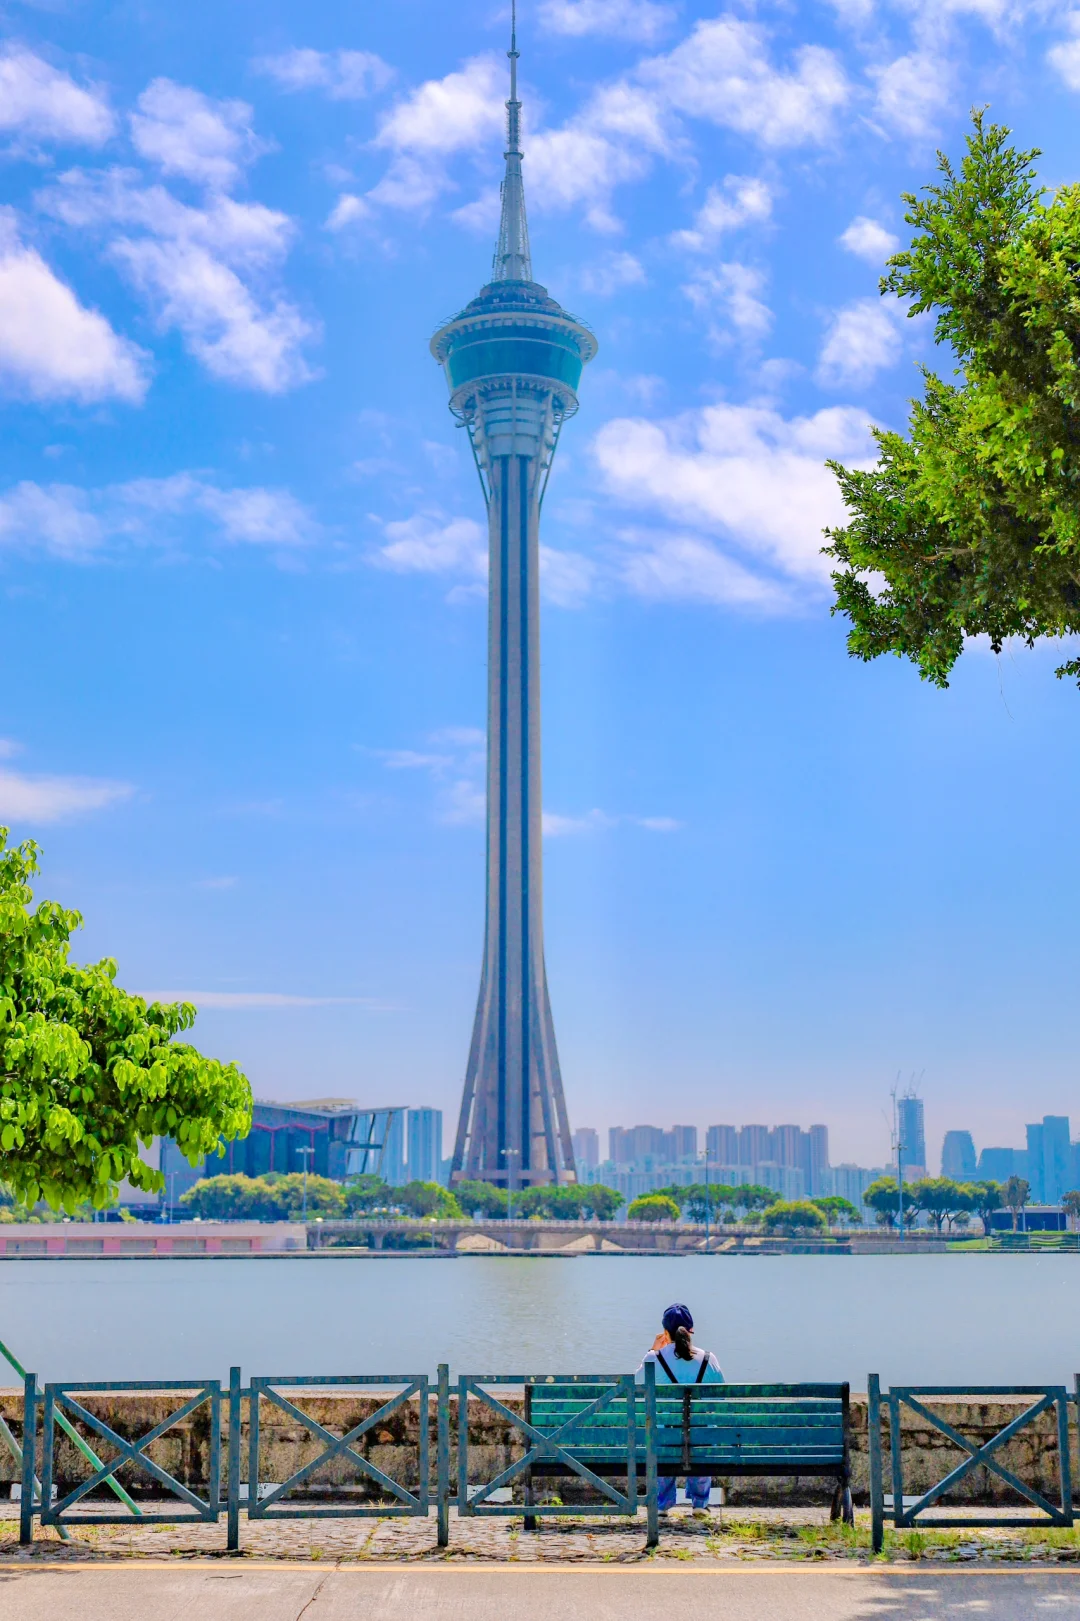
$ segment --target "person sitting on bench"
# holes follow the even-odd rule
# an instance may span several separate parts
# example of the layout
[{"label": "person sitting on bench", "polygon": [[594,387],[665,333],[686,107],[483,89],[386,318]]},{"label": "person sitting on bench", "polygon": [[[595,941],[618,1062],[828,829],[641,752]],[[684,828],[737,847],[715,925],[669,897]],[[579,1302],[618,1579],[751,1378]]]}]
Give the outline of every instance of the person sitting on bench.
[{"label": "person sitting on bench", "polygon": [[[646,1362],[655,1362],[658,1368],[657,1378],[681,1385],[724,1382],[724,1376],[713,1353],[694,1346],[692,1340],[693,1318],[686,1304],[674,1303],[663,1313],[661,1330],[639,1368],[640,1374]],[[709,1476],[693,1477],[686,1477],[687,1494],[695,1511],[705,1511],[709,1504],[712,1482]],[[667,1512],[674,1506],[676,1499],[676,1477],[658,1477],[658,1511]]]}]

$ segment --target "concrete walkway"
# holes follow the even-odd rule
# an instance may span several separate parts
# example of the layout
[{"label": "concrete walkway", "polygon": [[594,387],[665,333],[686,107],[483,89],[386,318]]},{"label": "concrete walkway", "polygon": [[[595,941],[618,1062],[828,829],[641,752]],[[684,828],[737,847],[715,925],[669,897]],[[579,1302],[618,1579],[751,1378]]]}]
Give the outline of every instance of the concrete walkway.
[{"label": "concrete walkway", "polygon": [[0,1566],[0,1609],[5,1621],[225,1621],[418,1621],[579,1621],[655,1621],[656,1615],[677,1613],[681,1621],[959,1621],[1080,1621],[1080,1571],[937,1571],[743,1567],[698,1569],[556,1566],[419,1568],[414,1565],[312,1568],[311,1563],[260,1565],[231,1570],[220,1562],[162,1563],[142,1561],[91,1565]]}]

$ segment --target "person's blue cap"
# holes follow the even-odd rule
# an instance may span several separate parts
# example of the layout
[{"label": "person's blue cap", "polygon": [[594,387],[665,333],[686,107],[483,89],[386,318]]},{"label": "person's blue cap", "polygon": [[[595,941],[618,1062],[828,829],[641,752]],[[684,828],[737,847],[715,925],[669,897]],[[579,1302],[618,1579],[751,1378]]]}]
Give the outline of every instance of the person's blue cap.
[{"label": "person's blue cap", "polygon": [[669,1335],[673,1335],[676,1329],[681,1327],[693,1331],[694,1323],[692,1315],[685,1304],[675,1303],[668,1307],[663,1314],[662,1321],[663,1328]]}]

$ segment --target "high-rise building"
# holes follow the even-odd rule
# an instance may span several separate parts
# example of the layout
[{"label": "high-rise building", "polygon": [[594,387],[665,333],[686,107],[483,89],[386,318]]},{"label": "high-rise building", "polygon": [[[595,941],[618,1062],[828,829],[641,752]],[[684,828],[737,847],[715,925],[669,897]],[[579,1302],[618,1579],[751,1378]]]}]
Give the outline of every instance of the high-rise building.
[{"label": "high-rise building", "polygon": [[670,1138],[670,1159],[672,1163],[678,1164],[683,1162],[697,1160],[697,1128],[693,1126],[674,1126],[669,1134],[664,1134]]},{"label": "high-rise building", "polygon": [[772,1158],[779,1165],[787,1167],[800,1167],[803,1161],[802,1144],[804,1134],[798,1125],[779,1125],[772,1130]]},{"label": "high-rise building", "polygon": [[1024,1151],[1006,1147],[986,1147],[980,1153],[977,1166],[977,1176],[980,1180],[1004,1182],[1013,1174],[1027,1177],[1027,1157]]},{"label": "high-rise building", "polygon": [[387,1129],[380,1170],[383,1180],[390,1186],[402,1186],[406,1180],[406,1166],[405,1109],[394,1111]]},{"label": "high-rise building", "polygon": [[533,280],[523,188],[515,24],[510,47],[510,91],[500,227],[491,280],[465,309],[436,333],[430,348],[447,375],[451,411],[466,428],[488,508],[489,572],[486,923],[482,976],[453,1158],[452,1180],[476,1177],[511,1187],[574,1181],[576,1174],[550,1005],[543,947],[540,762],[539,529],[541,504],[562,425],[578,408],[576,392],[584,364],[597,353],[596,338]]},{"label": "high-rise building", "polygon": [[820,1195],[826,1192],[829,1169],[829,1154],[828,1127],[822,1124],[811,1125],[807,1134],[806,1157],[807,1192],[812,1196]]},{"label": "high-rise building", "polygon": [[1030,1124],[1026,1127],[1027,1145],[1027,1174],[1033,1203],[1057,1205],[1071,1184],[1073,1170],[1068,1116],[1047,1116],[1039,1124]]},{"label": "high-rise building", "polygon": [[976,1153],[971,1132],[962,1130],[951,1130],[946,1132],[943,1141],[941,1164],[941,1176],[961,1182],[967,1182],[973,1180],[976,1174]]},{"label": "high-rise building", "polygon": [[926,1173],[927,1164],[923,1100],[912,1091],[899,1098],[897,1102],[900,1149],[905,1179]]},{"label": "high-rise building", "polygon": [[410,1181],[440,1181],[442,1173],[442,1110],[425,1107],[408,1110],[408,1176]]},{"label": "high-rise building", "polygon": [[745,1125],[740,1129],[738,1163],[752,1165],[772,1162],[774,1158],[772,1147],[772,1133],[769,1127],[759,1125]]},{"label": "high-rise building", "polygon": [[706,1154],[710,1164],[731,1166],[739,1163],[738,1131],[735,1127],[727,1125],[715,1125],[707,1128],[706,1135]]},{"label": "high-rise building", "polygon": [[594,1128],[581,1127],[572,1133],[572,1145],[576,1164],[579,1170],[583,1167],[594,1169],[599,1162],[599,1135]]}]

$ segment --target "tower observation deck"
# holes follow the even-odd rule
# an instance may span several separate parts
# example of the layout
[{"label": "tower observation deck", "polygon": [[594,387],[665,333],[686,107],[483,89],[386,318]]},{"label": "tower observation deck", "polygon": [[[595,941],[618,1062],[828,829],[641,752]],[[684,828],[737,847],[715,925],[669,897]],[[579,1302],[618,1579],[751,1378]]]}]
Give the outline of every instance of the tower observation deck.
[{"label": "tower observation deck", "polygon": [[511,1188],[575,1181],[576,1173],[551,1012],[543,947],[538,547],[541,506],[562,425],[578,409],[577,390],[583,366],[597,351],[595,336],[533,281],[523,189],[515,18],[510,50],[511,80],[500,230],[491,280],[465,309],[435,334],[430,349],[447,374],[451,411],[467,430],[487,506],[489,529],[489,609],[486,930],[481,982],[451,1170],[451,1182],[475,1178]]}]

